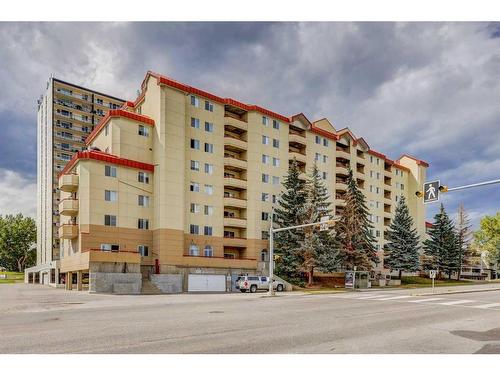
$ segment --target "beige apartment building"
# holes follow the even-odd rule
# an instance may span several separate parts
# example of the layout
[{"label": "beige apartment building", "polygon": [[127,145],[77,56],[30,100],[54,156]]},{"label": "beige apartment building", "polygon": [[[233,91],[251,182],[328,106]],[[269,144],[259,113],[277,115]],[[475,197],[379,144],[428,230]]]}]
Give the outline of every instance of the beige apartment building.
[{"label": "beige apartment building", "polygon": [[123,100],[104,94],[51,77],[48,81],[46,91],[38,102],[37,131],[37,261],[36,266],[26,270],[26,279],[31,278],[32,282],[56,285],[60,281],[56,278],[58,265],[60,244],[58,233],[60,223],[59,206],[60,194],[58,186],[58,175],[74,154],[86,148],[85,143],[86,138],[109,110],[119,108],[124,104]]},{"label": "beige apartment building", "polygon": [[356,137],[348,128],[338,129],[326,119],[311,122],[304,114],[285,116],[261,107],[218,96],[148,71],[141,87],[141,93],[135,102],[126,102],[120,109],[110,110],[86,139],[87,150],[76,153],[59,175],[61,225],[59,229],[60,245],[60,260],[57,268],[68,288],[87,289],[96,292],[123,293],[139,293],[143,282],[152,283],[163,292],[230,290],[234,280],[241,273],[264,274],[268,273],[268,239],[269,219],[291,161],[295,158],[304,174],[316,162],[330,193],[336,215],[343,210],[348,168],[353,170],[359,186],[365,193],[381,261],[376,270],[384,274],[382,246],[399,197],[405,195],[421,239],[425,234],[425,212],[423,202],[414,195],[425,180],[427,163],[406,154],[394,161],[370,148],[365,139]]}]

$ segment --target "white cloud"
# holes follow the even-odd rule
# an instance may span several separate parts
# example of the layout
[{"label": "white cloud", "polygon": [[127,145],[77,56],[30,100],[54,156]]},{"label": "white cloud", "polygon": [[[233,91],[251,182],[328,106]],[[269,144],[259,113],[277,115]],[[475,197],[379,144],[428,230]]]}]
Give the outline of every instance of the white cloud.
[{"label": "white cloud", "polygon": [[21,213],[26,216],[36,217],[36,206],[37,194],[36,181],[32,181],[25,178],[18,173],[10,170],[0,169],[0,215],[13,214]]}]

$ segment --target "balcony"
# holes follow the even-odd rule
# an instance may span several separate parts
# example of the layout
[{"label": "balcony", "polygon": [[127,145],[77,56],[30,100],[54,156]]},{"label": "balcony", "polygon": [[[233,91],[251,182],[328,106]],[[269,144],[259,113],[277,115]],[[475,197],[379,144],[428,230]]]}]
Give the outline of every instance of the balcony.
[{"label": "balcony", "polygon": [[247,168],[247,161],[245,160],[230,156],[225,156],[224,159],[224,166],[234,170],[246,170]]},{"label": "balcony", "polygon": [[388,200],[391,200],[391,192],[388,190],[384,190],[384,198]]},{"label": "balcony", "polygon": [[63,174],[59,179],[59,188],[61,191],[68,192],[74,192],[78,190],[79,180],[79,176],[75,174]]},{"label": "balcony", "polygon": [[202,256],[196,256],[187,254],[183,254],[183,263],[187,265],[192,267],[223,268],[236,268],[255,269],[257,266],[257,260],[250,258],[228,258],[217,256],[208,257]]},{"label": "balcony", "polygon": [[305,136],[298,134],[293,133],[289,133],[289,143],[292,143],[304,146],[306,146],[306,140]]},{"label": "balcony", "polygon": [[64,224],[59,227],[59,238],[62,239],[73,239],[78,237],[78,225],[74,224]]},{"label": "balcony", "polygon": [[239,247],[237,248],[245,247],[247,246],[247,242],[246,238],[240,237],[224,237],[223,240],[223,246],[234,247]]},{"label": "balcony", "polygon": [[226,133],[224,136],[224,146],[228,148],[229,149],[234,149],[240,151],[246,151],[247,149],[247,143],[246,141]]},{"label": "balcony", "polygon": [[338,187],[340,189],[346,190],[347,188],[347,180],[339,178],[336,178],[336,187]]},{"label": "balcony", "polygon": [[347,163],[337,162],[336,165],[337,171],[341,173],[348,174],[349,164]]},{"label": "balcony", "polygon": [[224,207],[244,208],[247,208],[247,201],[246,199],[231,197],[224,197],[223,199],[223,203]]},{"label": "balcony", "polygon": [[238,178],[234,177],[224,177],[224,186],[226,187],[233,188],[238,190],[242,190],[246,189],[247,185],[247,183],[245,179]]},{"label": "balcony", "polygon": [[225,115],[224,120],[224,124],[241,130],[246,131],[248,130],[248,126],[247,122],[244,121],[231,116]]},{"label": "balcony", "polygon": [[59,204],[59,211],[60,215],[69,216],[77,216],[79,208],[78,199],[68,198],[67,199],[63,199]]},{"label": "balcony", "polygon": [[387,213],[391,213],[391,205],[389,204],[384,204],[384,212]]},{"label": "balcony", "polygon": [[289,159],[292,160],[295,158],[299,163],[306,163],[306,155],[300,152],[293,150],[289,150]]},{"label": "balcony", "polygon": [[384,176],[384,184],[390,186],[392,185],[392,179],[390,177]]},{"label": "balcony", "polygon": [[342,153],[346,156],[350,155],[350,147],[344,145],[340,143],[337,143],[336,146],[336,151]]},{"label": "balcony", "polygon": [[229,217],[224,217],[223,220],[223,224],[225,227],[240,228],[246,228],[247,224],[247,220],[243,218]]}]

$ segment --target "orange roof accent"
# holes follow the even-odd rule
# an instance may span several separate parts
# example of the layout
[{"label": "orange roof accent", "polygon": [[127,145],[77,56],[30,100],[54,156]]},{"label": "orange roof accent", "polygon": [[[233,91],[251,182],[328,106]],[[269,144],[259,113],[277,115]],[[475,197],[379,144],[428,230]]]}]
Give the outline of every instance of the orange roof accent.
[{"label": "orange roof accent", "polygon": [[98,124],[85,140],[85,144],[88,145],[97,135],[112,117],[121,117],[126,118],[142,123],[149,125],[154,126],[155,123],[153,119],[147,116],[138,114],[121,109],[115,110],[109,110],[105,116],[101,120]]},{"label": "orange roof accent", "polygon": [[421,165],[425,167],[429,167],[429,164],[426,162],[422,160],[407,154],[404,154],[400,156],[397,161],[398,161],[402,158],[406,156],[407,157],[415,161],[419,165]]},{"label": "orange roof accent", "polygon": [[154,165],[133,160],[118,157],[118,156],[102,152],[95,150],[88,150],[86,151],[81,151],[74,154],[72,158],[66,165],[63,170],[59,173],[58,177],[69,173],[80,159],[90,159],[102,161],[113,164],[149,171],[154,171]]},{"label": "orange roof accent", "polygon": [[425,224],[426,228],[432,228],[434,226],[433,223],[426,221]]}]

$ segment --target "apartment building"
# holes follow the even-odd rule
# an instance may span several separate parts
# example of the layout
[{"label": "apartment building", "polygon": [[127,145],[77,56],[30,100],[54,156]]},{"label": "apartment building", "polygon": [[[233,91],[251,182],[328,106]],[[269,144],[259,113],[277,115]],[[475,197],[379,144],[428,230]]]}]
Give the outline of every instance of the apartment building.
[{"label": "apartment building", "polygon": [[58,230],[60,223],[59,206],[60,194],[58,186],[58,175],[75,153],[85,149],[85,139],[109,110],[119,108],[124,104],[123,100],[51,77],[47,83],[46,91],[38,102],[37,135],[37,259],[36,266],[28,270],[27,275],[44,284],[56,284],[57,261],[60,257],[59,252],[60,245]]},{"label": "apartment building", "polygon": [[267,274],[268,270],[268,239],[269,217],[281,191],[281,184],[291,161],[296,158],[304,175],[315,162],[318,166],[330,193],[335,213],[340,214],[345,204],[346,180],[349,167],[353,170],[359,186],[366,195],[380,258],[378,272],[384,272],[382,246],[399,197],[405,196],[421,237],[426,233],[424,204],[413,194],[425,180],[427,163],[408,155],[392,160],[370,148],[365,139],[356,137],[348,128],[338,129],[326,119],[311,122],[304,114],[285,116],[261,107],[218,96],[148,71],[141,87],[141,94],[135,102],[126,102],[122,108],[109,111],[86,140],[87,150],[76,153],[60,174],[59,187],[62,193],[59,211],[63,218],[59,229],[60,243],[59,270],[68,288],[89,289],[96,292],[139,293],[143,279],[150,281],[164,292],[229,290],[237,275],[243,273]]}]

